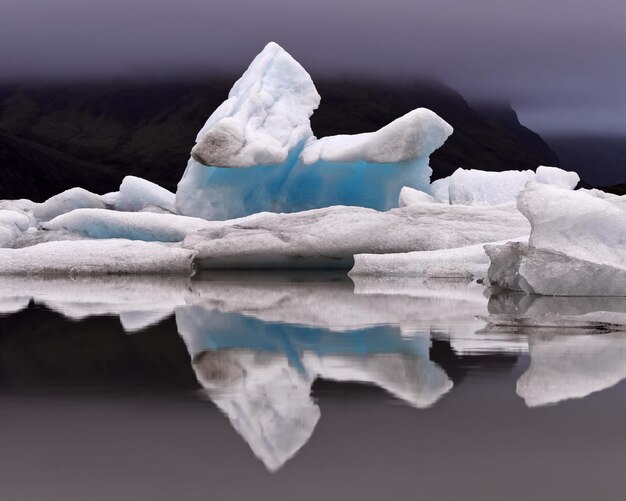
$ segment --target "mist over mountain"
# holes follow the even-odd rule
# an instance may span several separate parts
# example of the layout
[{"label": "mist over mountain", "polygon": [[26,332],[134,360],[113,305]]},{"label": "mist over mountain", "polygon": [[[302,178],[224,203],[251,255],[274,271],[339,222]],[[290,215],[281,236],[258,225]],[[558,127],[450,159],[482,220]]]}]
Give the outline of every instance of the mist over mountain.
[{"label": "mist over mountain", "polygon": [[[174,190],[184,170],[197,133],[211,113],[226,98],[235,78],[216,77],[202,82],[140,83],[6,86],[0,89],[0,164],[3,174],[0,184],[0,197],[44,199],[70,187],[79,186],[101,193],[116,190],[125,175],[141,176]],[[509,169],[534,169],[540,164],[559,165],[556,155],[538,135],[521,125],[511,107],[498,108],[501,112],[482,113],[468,104],[459,93],[435,81],[420,80],[399,84],[350,80],[325,80],[315,83],[323,101],[311,120],[316,137],[374,131],[416,107],[428,107],[454,126],[455,133],[431,158],[434,179],[449,175],[458,167],[497,171]]]}]

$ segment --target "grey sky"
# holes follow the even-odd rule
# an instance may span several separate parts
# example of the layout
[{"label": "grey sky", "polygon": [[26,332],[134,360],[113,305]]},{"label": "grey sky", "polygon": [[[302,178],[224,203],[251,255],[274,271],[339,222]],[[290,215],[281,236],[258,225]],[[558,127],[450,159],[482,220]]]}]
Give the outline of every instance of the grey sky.
[{"label": "grey sky", "polygon": [[620,0],[352,0],[99,0],[0,0],[0,81],[135,77],[167,78],[209,73],[216,70],[240,73],[266,42],[273,40],[281,44],[315,76],[330,74],[359,74],[380,76],[390,79],[426,74],[438,77],[471,99],[510,100],[526,124],[544,133],[557,130],[626,133],[626,2]]}]

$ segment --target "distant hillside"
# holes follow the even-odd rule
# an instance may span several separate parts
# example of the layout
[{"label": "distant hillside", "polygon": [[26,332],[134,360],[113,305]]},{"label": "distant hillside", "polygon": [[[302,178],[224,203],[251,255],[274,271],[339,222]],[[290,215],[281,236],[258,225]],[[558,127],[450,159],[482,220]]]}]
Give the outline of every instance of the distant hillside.
[{"label": "distant hillside", "polygon": [[[626,182],[626,135],[621,137],[581,136],[567,136],[547,137],[546,140],[558,155],[564,168],[574,170],[580,174],[583,179],[595,186],[610,186]],[[616,187],[613,191],[620,189]]]},{"label": "distant hillside", "polygon": [[[0,168],[3,174],[0,186],[0,198],[25,197],[43,199],[71,186],[79,185],[102,193],[116,189],[124,175],[131,174],[145,177],[173,190],[182,174],[197,132],[211,113],[226,97],[235,78],[215,78],[209,81],[150,84],[112,84],[57,86],[25,86],[0,88]],[[559,165],[556,156],[538,136],[521,125],[510,107],[501,111],[506,120],[477,112],[458,93],[439,83],[420,81],[398,85],[349,81],[317,81],[316,85],[322,97],[322,104],[312,119],[313,130],[318,137],[341,133],[357,133],[375,130],[416,107],[427,107],[439,114],[455,128],[455,133],[431,159],[435,178],[446,176],[459,167],[495,170],[534,168],[540,164]]]}]

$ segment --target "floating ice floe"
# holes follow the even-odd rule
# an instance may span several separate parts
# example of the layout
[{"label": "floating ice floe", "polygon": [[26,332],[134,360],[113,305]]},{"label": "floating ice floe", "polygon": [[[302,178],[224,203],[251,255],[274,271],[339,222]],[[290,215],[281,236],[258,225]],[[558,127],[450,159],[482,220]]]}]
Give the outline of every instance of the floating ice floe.
[{"label": "floating ice floe", "polygon": [[579,181],[579,176],[574,172],[570,172],[554,167],[539,166],[535,172],[530,170],[493,172],[489,171],[457,169],[451,176],[434,181],[431,186],[431,190],[436,200],[443,203],[469,205],[496,205],[514,201],[518,195],[529,181],[552,185],[571,190],[575,188]]},{"label": "floating ice floe", "polygon": [[184,247],[199,251],[197,262],[199,268],[349,268],[354,264],[353,255],[365,253],[390,253],[453,248],[523,236],[529,233],[528,221],[512,205],[496,207],[470,207],[423,203],[383,212],[365,208],[339,206],[288,214],[263,213],[222,223],[214,222],[206,229],[190,234],[183,243]]},{"label": "floating ice floe", "polygon": [[[355,263],[350,272],[350,276],[367,275],[402,276],[423,276],[429,278],[460,278],[477,279],[486,277],[490,262],[484,248],[483,243],[448,249],[387,254],[355,254],[354,259]],[[527,241],[527,237],[521,237],[512,241]],[[509,240],[493,244],[493,245],[503,245]]]},{"label": "floating ice floe", "polygon": [[626,204],[622,204],[622,197],[599,198],[584,192],[569,190],[537,183],[530,183],[518,198],[518,209],[529,219],[532,228],[528,245],[517,243],[484,246],[490,258],[489,279],[492,285],[511,290],[520,290],[529,294],[587,296],[626,296]]},{"label": "floating ice floe", "polygon": [[275,43],[269,43],[233,87],[227,100],[213,113],[199,133],[186,170],[176,193],[177,210],[182,214],[220,220],[243,216],[263,211],[292,212],[335,205],[352,205],[386,210],[396,205],[400,189],[404,186],[427,189],[431,172],[428,162],[429,155],[443,144],[453,128],[429,109],[416,109],[377,131],[350,136],[344,135],[329,137],[318,140],[313,136],[309,118],[320,103],[320,98],[308,73],[291,56]]},{"label": "floating ice floe", "polygon": [[87,240],[50,242],[19,249],[0,249],[0,274],[31,275],[52,275],[63,274],[68,275],[137,274],[191,274],[193,261],[196,252],[189,250],[157,243],[113,239],[109,240]]}]

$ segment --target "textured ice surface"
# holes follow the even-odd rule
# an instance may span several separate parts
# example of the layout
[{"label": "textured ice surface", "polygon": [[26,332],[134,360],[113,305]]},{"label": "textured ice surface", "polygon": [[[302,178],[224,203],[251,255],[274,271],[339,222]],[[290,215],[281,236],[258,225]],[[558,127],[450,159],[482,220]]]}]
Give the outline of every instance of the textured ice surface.
[{"label": "textured ice surface", "polygon": [[172,213],[176,212],[175,194],[147,180],[133,176],[126,176],[122,181],[119,192],[115,194],[115,198],[109,196],[108,200],[113,201],[114,209],[120,211],[141,211],[152,207],[159,208]]},{"label": "textured ice surface", "polygon": [[528,222],[513,205],[494,207],[470,207],[428,203],[424,203],[380,213],[372,209],[339,206],[289,214],[262,213],[232,221],[210,223],[208,228],[187,236],[183,246],[199,251],[198,264],[200,268],[301,268],[322,267],[351,268],[354,254],[371,253],[391,253],[452,248],[523,236],[529,233]]},{"label": "textured ice surface", "polygon": [[167,214],[160,214],[145,212],[122,212],[99,209],[78,209],[72,212],[58,217],[41,225],[46,230],[68,231],[80,234],[88,237],[101,239],[116,238],[135,240],[167,242],[176,242],[181,241],[190,233],[207,227],[209,223],[203,219]]},{"label": "textured ice surface", "polygon": [[450,177],[434,181],[431,188],[433,194],[437,200],[444,203],[468,205],[495,205],[514,201],[519,193],[523,190],[527,182],[534,181],[545,184],[549,184],[572,190],[579,182],[578,174],[553,167],[539,166],[536,171],[511,171],[493,172],[489,171],[457,169]]},{"label": "textured ice surface", "polygon": [[411,188],[405,186],[401,189],[398,201],[398,205],[400,208],[408,206],[417,203],[432,202],[436,202],[434,197],[422,191]]},{"label": "textured ice surface", "polygon": [[4,210],[0,209],[0,247],[11,247],[24,233],[30,227],[30,218],[23,213],[12,210]]},{"label": "textured ice surface", "polygon": [[602,199],[580,191],[573,191],[538,183],[531,183],[518,197],[518,208],[530,221],[532,228],[528,246],[509,246],[505,248],[488,250],[492,260],[489,275],[490,282],[502,288],[519,289],[525,292],[545,295],[618,296],[626,295],[626,206],[620,202],[623,197]]},{"label": "textured ice surface", "polygon": [[590,394],[613,386],[626,377],[626,336],[622,332],[597,335],[568,335],[540,334],[531,336],[529,341],[531,362],[529,368],[517,381],[517,393],[531,407],[553,404],[567,399],[582,398]]},{"label": "textured ice surface", "polygon": [[312,137],[309,118],[320,103],[320,97],[309,75],[304,68],[276,43],[270,42],[252,62],[244,74],[233,86],[226,101],[216,109],[199,132],[192,153],[193,158],[207,166],[238,167],[283,164],[292,150]]},{"label": "textured ice surface", "polygon": [[90,240],[50,242],[19,249],[0,249],[0,274],[45,275],[138,274],[191,274],[195,252],[157,243],[116,240]]},{"label": "textured ice surface", "polygon": [[37,221],[48,221],[58,216],[80,208],[99,208],[103,209],[107,206],[100,196],[90,192],[81,188],[72,188],[52,197],[40,204],[36,204],[33,209],[33,215]]},{"label": "textured ice surface", "polygon": [[428,157],[452,132],[452,128],[433,112],[425,109],[413,110],[378,131],[350,136],[334,136],[318,140],[313,137],[309,118],[319,103],[319,96],[308,73],[288,54],[276,44],[270,43],[256,58],[231,91],[228,99],[214,112],[198,135],[197,142],[176,194],[177,209],[182,214],[220,220],[243,216],[263,211],[292,212],[335,205],[354,205],[385,210],[395,206],[402,186],[428,189],[430,173]]},{"label": "textured ice surface", "polygon": [[[405,275],[424,276],[434,278],[486,278],[490,262],[482,243],[474,245],[448,249],[389,254],[358,254],[354,256],[355,264],[350,272],[350,276],[359,275]],[[507,243],[499,241],[496,245]],[[526,237],[522,237],[523,242],[528,239]]]}]

